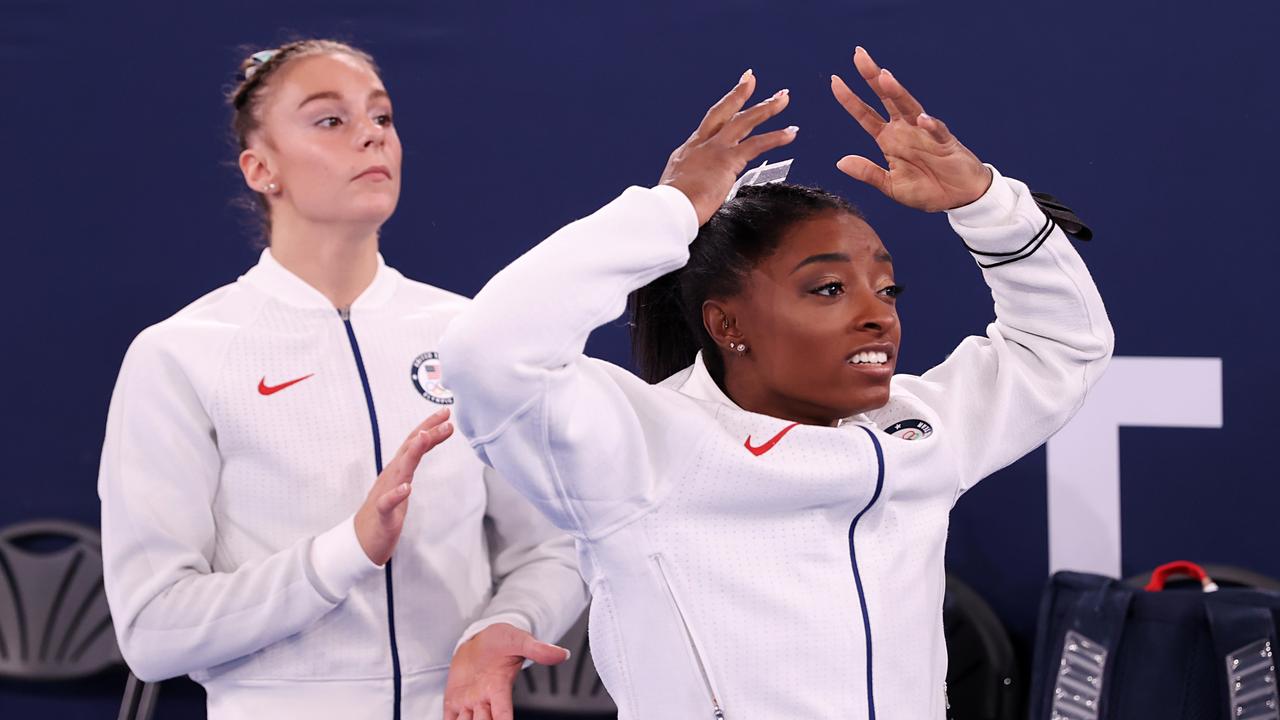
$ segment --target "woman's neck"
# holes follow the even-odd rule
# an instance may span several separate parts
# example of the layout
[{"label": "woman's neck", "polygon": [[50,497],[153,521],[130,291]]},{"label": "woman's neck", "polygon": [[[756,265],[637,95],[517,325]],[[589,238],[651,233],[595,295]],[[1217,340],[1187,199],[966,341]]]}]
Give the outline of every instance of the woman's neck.
[{"label": "woman's neck", "polygon": [[377,271],[378,236],[376,227],[372,228],[366,225],[354,226],[310,222],[294,217],[275,217],[272,222],[270,247],[272,256],[284,267],[323,294],[337,309],[346,309],[372,283]]}]

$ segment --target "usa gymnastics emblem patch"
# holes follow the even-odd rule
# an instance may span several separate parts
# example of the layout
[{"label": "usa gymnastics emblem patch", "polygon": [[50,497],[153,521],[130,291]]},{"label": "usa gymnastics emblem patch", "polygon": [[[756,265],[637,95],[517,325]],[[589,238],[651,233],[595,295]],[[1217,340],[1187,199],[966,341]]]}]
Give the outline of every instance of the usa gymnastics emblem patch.
[{"label": "usa gymnastics emblem patch", "polygon": [[886,428],[886,432],[890,435],[897,438],[905,440],[917,440],[927,438],[932,434],[933,430],[932,426],[926,421],[919,419],[906,419],[893,424]]},{"label": "usa gymnastics emblem patch", "polygon": [[456,402],[452,392],[445,388],[442,382],[442,367],[437,353],[433,351],[423,353],[416,357],[411,366],[411,378],[414,386],[423,397],[432,402],[443,405],[449,405]]}]

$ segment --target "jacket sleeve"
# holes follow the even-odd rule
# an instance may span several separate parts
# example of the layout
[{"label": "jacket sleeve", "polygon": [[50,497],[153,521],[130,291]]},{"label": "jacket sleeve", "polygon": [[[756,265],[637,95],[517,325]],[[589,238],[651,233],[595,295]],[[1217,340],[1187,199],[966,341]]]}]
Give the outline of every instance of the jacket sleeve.
[{"label": "jacket sleeve", "polygon": [[573,540],[555,527],[493,470],[485,467],[484,474],[488,497],[485,527],[490,554],[495,591],[480,618],[465,630],[457,644],[461,645],[483,629],[495,623],[507,623],[525,630],[540,640],[551,643],[558,642],[586,608],[588,598],[585,585],[578,571]]},{"label": "jacket sleeve", "polygon": [[486,463],[495,468],[555,524],[573,535],[589,539],[605,534],[652,508],[661,491],[658,464],[676,461],[696,433],[689,431],[691,413],[664,411],[675,400],[623,370],[581,355],[590,332],[622,314],[629,293],[688,261],[688,246],[697,233],[696,213],[683,193],[670,187],[632,188],[597,212],[563,228],[496,275],[448,328],[439,351],[450,371],[446,381],[458,398],[457,424]]},{"label": "jacket sleeve", "polygon": [[247,655],[302,630],[336,606],[362,576],[377,570],[358,545],[351,517],[317,537],[304,539],[291,547],[230,572],[214,572],[211,562],[215,549],[215,526],[211,506],[219,479],[220,463],[215,430],[182,362],[155,337],[155,327],[139,336],[126,355],[110,405],[99,478],[105,587],[117,638],[126,662],[140,679],[152,681],[197,671]]},{"label": "jacket sleeve", "polygon": [[993,183],[983,197],[971,204],[948,212],[950,222],[979,265],[994,299],[996,320],[988,326],[985,337],[969,337],[941,364],[917,378],[902,376],[899,384],[934,409],[952,439],[961,476],[959,493],[1039,446],[1068,421],[1083,403],[1086,393],[1103,372],[1113,352],[1113,332],[1097,288],[1083,262],[1064,233],[1040,209],[1024,183],[1003,177],[993,169]]}]

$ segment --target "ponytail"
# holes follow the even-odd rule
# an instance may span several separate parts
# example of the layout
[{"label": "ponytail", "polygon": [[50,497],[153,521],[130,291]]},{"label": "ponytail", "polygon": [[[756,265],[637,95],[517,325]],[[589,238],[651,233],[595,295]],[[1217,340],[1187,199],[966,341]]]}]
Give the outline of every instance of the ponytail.
[{"label": "ponytail", "polygon": [[680,278],[683,268],[660,277],[631,294],[629,301],[631,318],[630,329],[633,355],[642,378],[650,383],[656,383],[691,365],[703,345],[690,329],[681,295]]}]

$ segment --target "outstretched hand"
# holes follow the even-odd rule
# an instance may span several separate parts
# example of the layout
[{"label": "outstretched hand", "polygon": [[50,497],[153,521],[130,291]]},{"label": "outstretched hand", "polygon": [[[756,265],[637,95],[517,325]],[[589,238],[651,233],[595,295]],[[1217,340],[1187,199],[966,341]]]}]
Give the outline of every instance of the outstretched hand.
[{"label": "outstretched hand", "polygon": [[496,623],[481,631],[459,647],[451,663],[444,698],[444,720],[513,720],[512,686],[526,659],[543,665],[555,665],[567,660],[570,654],[567,649],[539,641],[527,632],[505,623]]},{"label": "outstretched hand", "polygon": [[887,169],[861,155],[845,155],[836,166],[849,176],[873,186],[892,199],[904,205],[931,212],[957,208],[975,201],[985,193],[992,180],[991,170],[954,137],[942,121],[927,114],[922,106],[888,70],[881,69],[863,48],[858,47],[854,55],[854,63],[859,73],[882,103],[888,115],[887,120],[862,100],[836,74],[831,77],[832,91],[836,99],[876,142],[885,158]]},{"label": "outstretched hand", "polygon": [[701,227],[724,202],[733,185],[748,163],[766,151],[790,143],[795,137],[798,129],[794,126],[758,135],[751,135],[757,126],[781,112],[788,105],[789,93],[783,89],[765,100],[747,109],[742,109],[754,91],[756,83],[755,75],[748,69],[730,92],[708,110],[701,123],[688,140],[672,153],[660,180],[660,184],[670,185],[682,191],[694,206]]}]

